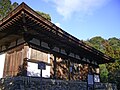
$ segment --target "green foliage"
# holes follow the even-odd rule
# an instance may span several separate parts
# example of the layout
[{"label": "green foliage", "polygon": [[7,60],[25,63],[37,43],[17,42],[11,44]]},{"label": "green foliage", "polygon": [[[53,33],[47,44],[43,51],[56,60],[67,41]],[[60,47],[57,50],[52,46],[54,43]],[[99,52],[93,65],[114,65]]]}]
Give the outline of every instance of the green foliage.
[{"label": "green foliage", "polygon": [[0,0],[0,19],[2,19],[4,17],[10,12],[11,8],[11,1],[9,0]]},{"label": "green foliage", "polygon": [[[5,17],[8,13],[16,8],[19,4],[16,2],[15,1],[12,5],[10,0],[0,0],[0,20]],[[51,19],[50,15],[39,11],[35,11],[43,17],[50,21],[51,21]]]},{"label": "green foliage", "polygon": [[120,48],[120,40],[114,37],[109,39],[108,40],[109,44],[114,48],[112,49],[116,49],[115,50],[119,48]]},{"label": "green foliage", "polygon": [[113,57],[117,59],[115,60],[119,60],[120,58],[120,40],[114,37],[115,38],[112,38],[108,39],[108,41],[110,45],[114,51],[114,55],[116,55]]},{"label": "green foliage", "polygon": [[101,81],[105,83],[108,82],[108,71],[105,64],[103,64],[99,66],[100,68],[100,73]]},{"label": "green foliage", "polygon": [[16,8],[19,4],[16,2],[15,1],[12,5],[12,10]]},{"label": "green foliage", "polygon": [[39,11],[36,11],[36,12],[46,19],[50,21],[51,21],[51,19],[50,15]]},{"label": "green foliage", "polygon": [[105,41],[102,37],[98,36],[96,37],[94,37],[87,41],[88,44],[89,42],[89,45],[95,48],[100,51],[104,52],[103,42]]},{"label": "green foliage", "polygon": [[14,2],[12,5],[10,0],[0,0],[0,20],[6,16],[9,12],[18,6],[18,3]]},{"label": "green foliage", "polygon": [[116,61],[113,63],[109,63],[102,65],[100,65],[100,68],[101,72],[100,70],[101,80],[103,82],[113,82],[117,84],[119,90],[120,90],[120,85],[119,87],[120,81],[120,39],[114,37],[112,38],[108,38],[110,39],[106,40],[101,37],[97,36],[98,37],[94,37],[89,40],[85,41],[88,42],[86,43],[97,49],[101,51],[107,55],[113,58],[115,58]]}]

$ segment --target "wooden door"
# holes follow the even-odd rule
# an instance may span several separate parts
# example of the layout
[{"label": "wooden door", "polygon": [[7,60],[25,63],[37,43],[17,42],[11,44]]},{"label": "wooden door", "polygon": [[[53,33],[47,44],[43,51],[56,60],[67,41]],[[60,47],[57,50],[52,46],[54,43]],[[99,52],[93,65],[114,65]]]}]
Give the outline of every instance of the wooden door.
[{"label": "wooden door", "polygon": [[19,46],[15,48],[8,51],[7,52],[5,57],[5,61],[4,68],[3,77],[12,76],[16,76],[18,72],[18,68],[21,64],[22,66],[23,60],[26,56],[27,58],[27,50],[30,48],[28,46],[22,45],[20,46]]}]

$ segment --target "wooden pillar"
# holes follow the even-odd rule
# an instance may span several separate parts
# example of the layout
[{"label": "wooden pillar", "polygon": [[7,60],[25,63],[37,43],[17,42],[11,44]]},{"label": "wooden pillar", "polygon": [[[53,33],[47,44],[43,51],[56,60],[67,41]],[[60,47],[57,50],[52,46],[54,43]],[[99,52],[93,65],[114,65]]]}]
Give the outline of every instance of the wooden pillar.
[{"label": "wooden pillar", "polygon": [[70,59],[68,59],[68,79],[71,80],[70,75],[71,77],[70,66]]},{"label": "wooden pillar", "polygon": [[100,74],[100,71],[99,66],[95,68],[95,73]]},{"label": "wooden pillar", "polygon": [[9,62],[9,58],[8,60],[9,56],[8,54],[5,55],[5,59],[4,68],[3,77],[6,77],[8,74]]},{"label": "wooden pillar", "polygon": [[68,79],[71,80],[70,76],[71,76],[70,66],[70,62],[69,55],[71,51],[70,49],[66,49],[65,52],[67,53],[68,59],[67,65],[68,63],[67,67],[68,65]]},{"label": "wooden pillar", "polygon": [[99,76],[98,80],[96,81],[99,82],[100,82],[100,70],[98,65],[96,68],[95,66],[95,74]]},{"label": "wooden pillar", "polygon": [[54,54],[54,59],[53,63],[54,67],[53,69],[54,73],[53,78],[56,79],[56,70],[57,66],[56,63],[57,65],[56,60],[56,56]]}]

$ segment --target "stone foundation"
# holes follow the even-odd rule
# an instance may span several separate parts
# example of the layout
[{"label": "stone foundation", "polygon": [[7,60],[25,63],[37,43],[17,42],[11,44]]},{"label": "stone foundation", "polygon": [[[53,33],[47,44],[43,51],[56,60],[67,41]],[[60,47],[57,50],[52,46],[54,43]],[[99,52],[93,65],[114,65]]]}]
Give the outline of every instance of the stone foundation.
[{"label": "stone foundation", "polygon": [[[42,79],[42,83],[41,83],[41,79],[40,78],[30,77],[10,77],[6,78],[2,78],[0,81],[0,90],[87,90],[87,82],[75,81],[66,81],[60,80],[46,79]],[[107,84],[97,83],[99,84],[95,84],[94,88],[96,89],[94,90],[117,90],[116,86],[112,84]],[[41,85],[42,84],[42,87]]]}]

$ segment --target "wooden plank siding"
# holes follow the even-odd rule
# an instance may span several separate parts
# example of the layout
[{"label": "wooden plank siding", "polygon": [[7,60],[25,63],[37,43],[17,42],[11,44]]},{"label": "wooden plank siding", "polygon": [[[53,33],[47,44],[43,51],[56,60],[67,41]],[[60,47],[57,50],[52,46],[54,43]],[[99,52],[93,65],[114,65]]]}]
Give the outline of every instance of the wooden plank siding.
[{"label": "wooden plank siding", "polygon": [[34,59],[40,61],[47,62],[48,64],[48,54],[34,49],[31,49],[31,55],[30,59]]},{"label": "wooden plank siding", "polygon": [[18,71],[18,67],[23,63],[23,60],[26,56],[27,58],[27,51],[29,48],[29,47],[25,45],[26,46],[22,45],[20,46],[10,50],[6,53],[5,60],[4,68],[3,77],[9,76],[13,76],[17,75]]},{"label": "wooden plank siding", "polygon": [[[6,53],[4,67],[3,77],[10,76],[16,76],[18,72],[18,67],[23,64],[23,59],[27,57],[28,59],[28,53],[30,56],[29,60],[30,59],[32,59],[40,61],[47,62],[48,64],[48,54],[37,50],[31,48],[30,50],[29,46],[25,45],[21,45],[21,46],[14,48],[10,50]],[[28,51],[31,50],[30,52]]]},{"label": "wooden plank siding", "polygon": [[[89,69],[88,70],[89,65],[87,64],[80,64],[72,62],[69,62],[68,64],[68,60],[64,59],[60,57],[58,57],[52,54],[51,53],[49,57],[48,54],[49,53],[44,53],[44,52],[33,49],[26,45],[22,45],[20,46],[15,48],[8,51],[5,58],[5,63],[4,68],[3,77],[10,76],[16,76],[18,72],[18,67],[23,64],[23,59],[27,57],[28,58],[32,60],[33,58],[33,60],[42,61],[48,63],[49,58],[50,60],[50,78],[62,79],[67,80],[86,80],[87,78],[88,71]],[[70,73],[70,66],[72,66],[72,70]],[[91,71],[92,72],[96,73],[95,72],[95,71]],[[94,68],[90,69],[92,70]]]}]

